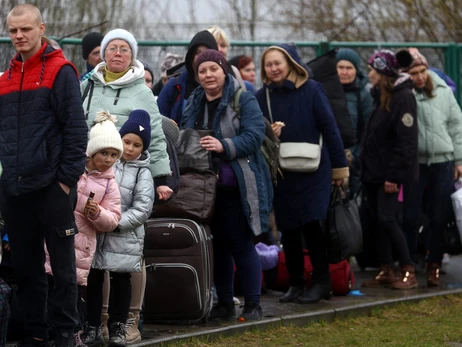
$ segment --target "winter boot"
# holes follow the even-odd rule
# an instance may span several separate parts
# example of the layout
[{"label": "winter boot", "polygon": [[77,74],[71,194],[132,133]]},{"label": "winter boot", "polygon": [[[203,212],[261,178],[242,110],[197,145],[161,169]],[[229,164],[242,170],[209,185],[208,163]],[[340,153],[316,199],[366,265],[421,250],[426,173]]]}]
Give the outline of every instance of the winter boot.
[{"label": "winter boot", "polygon": [[381,266],[379,274],[372,279],[368,281],[363,282],[362,287],[369,288],[387,287],[393,284],[396,280],[396,278],[393,269],[388,265],[385,265]]},{"label": "winter boot", "polygon": [[320,301],[322,299],[329,300],[332,296],[332,288],[330,283],[320,284],[315,283],[309,288],[298,298],[297,302],[303,304],[315,303]]},{"label": "winter boot", "polygon": [[209,318],[210,320],[221,319],[226,320],[235,317],[236,314],[234,302],[218,302],[218,304],[214,305],[211,310]]},{"label": "winter boot", "polygon": [[262,315],[262,309],[260,305],[254,302],[246,302],[244,306],[244,308],[241,314],[238,318],[238,322],[244,322],[261,320],[263,316]]},{"label": "winter boot", "polygon": [[101,347],[105,345],[104,339],[103,338],[101,334],[101,327],[97,327],[87,326],[84,330],[80,335],[80,338],[83,344],[87,345],[89,347]]},{"label": "winter boot", "polygon": [[108,347],[123,347],[127,346],[126,338],[125,325],[124,323],[118,322],[114,322],[110,324],[109,329],[109,338]]},{"label": "winter boot", "polygon": [[128,317],[126,324],[126,340],[127,344],[131,344],[136,342],[141,341],[141,334],[138,328],[138,325],[140,317],[139,313],[137,313],[129,312]]},{"label": "winter boot", "polygon": [[108,341],[109,339],[108,320],[109,316],[108,313],[102,313],[101,318],[101,331],[104,341]]},{"label": "winter boot", "polygon": [[290,286],[288,290],[284,295],[280,297],[279,302],[284,303],[291,302],[295,302],[303,293],[303,287],[294,286]]},{"label": "winter boot", "polygon": [[440,284],[440,277],[439,279],[440,273],[440,265],[437,263],[429,263],[427,266],[427,286],[430,287],[438,287]]},{"label": "winter boot", "polygon": [[415,274],[415,267],[412,265],[403,265],[400,269],[401,275],[400,273],[400,278],[391,285],[392,289],[411,289],[416,288],[419,286],[418,285]]}]

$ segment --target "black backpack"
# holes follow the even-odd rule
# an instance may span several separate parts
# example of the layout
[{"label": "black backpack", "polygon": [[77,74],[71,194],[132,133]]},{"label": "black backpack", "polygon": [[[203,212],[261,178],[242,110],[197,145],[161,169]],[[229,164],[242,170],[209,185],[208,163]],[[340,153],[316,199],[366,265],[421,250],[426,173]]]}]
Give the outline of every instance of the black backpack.
[{"label": "black backpack", "polygon": [[[166,148],[170,163],[170,167],[171,173],[167,178],[167,185],[172,189],[174,193],[169,200],[177,193],[180,187],[180,173],[177,153],[176,151],[175,144],[178,140],[179,132],[178,128],[173,121],[166,117],[162,116],[162,126],[165,137],[166,144]],[[155,201],[155,205],[167,202],[157,199]]]},{"label": "black backpack", "polygon": [[339,79],[336,66],[337,62],[336,58],[337,50],[334,49],[314,59],[307,63],[308,67],[312,70],[313,74],[312,78],[316,81],[320,82],[323,86],[330,104],[337,124],[340,132],[343,143],[345,149],[350,147],[356,144],[356,134],[349,114],[346,96],[344,92],[343,87]]}]

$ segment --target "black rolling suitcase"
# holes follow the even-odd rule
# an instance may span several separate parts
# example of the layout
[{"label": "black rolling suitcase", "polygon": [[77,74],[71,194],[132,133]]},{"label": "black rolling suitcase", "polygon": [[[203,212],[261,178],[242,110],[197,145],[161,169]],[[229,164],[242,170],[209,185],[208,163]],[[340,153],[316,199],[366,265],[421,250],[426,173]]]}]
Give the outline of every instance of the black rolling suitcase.
[{"label": "black rolling suitcase", "polygon": [[209,229],[194,221],[187,219],[171,218],[148,219],[146,229],[144,254],[146,266],[146,288],[144,302],[144,322],[158,322],[188,324],[206,322],[212,306],[212,266],[213,260],[211,235]]}]

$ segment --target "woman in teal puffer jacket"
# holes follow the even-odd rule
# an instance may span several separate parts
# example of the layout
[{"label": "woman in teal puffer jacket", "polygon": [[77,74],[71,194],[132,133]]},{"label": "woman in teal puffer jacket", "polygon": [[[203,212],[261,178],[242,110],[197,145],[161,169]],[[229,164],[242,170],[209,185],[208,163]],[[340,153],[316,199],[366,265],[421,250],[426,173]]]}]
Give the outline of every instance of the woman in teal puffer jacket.
[{"label": "woman in teal puffer jacket", "polygon": [[406,234],[409,249],[412,259],[416,261],[417,238],[418,234],[417,223],[422,210],[422,202],[425,189],[428,185],[428,202],[429,232],[427,242],[427,286],[432,287],[439,286],[439,271],[442,259],[442,238],[447,220],[447,211],[451,208],[450,196],[453,191],[453,184],[455,179],[462,175],[462,115],[461,110],[450,88],[437,74],[428,69],[427,59],[417,51],[412,51],[413,63],[406,71],[414,82],[417,105],[420,176],[419,181],[408,185],[404,185],[404,213],[403,228]]}]

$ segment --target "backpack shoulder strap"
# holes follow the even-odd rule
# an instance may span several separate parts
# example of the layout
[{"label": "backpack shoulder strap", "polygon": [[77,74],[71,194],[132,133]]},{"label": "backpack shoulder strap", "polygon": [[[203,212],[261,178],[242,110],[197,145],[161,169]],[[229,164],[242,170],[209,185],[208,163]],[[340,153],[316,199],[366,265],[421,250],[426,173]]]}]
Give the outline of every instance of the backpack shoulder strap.
[{"label": "backpack shoulder strap", "polygon": [[93,92],[94,82],[92,79],[88,79],[88,83],[87,83],[86,87],[82,96],[82,103],[84,102],[88,94],[88,100],[85,113],[85,119],[88,119],[88,117],[90,106],[92,96]]},{"label": "backpack shoulder strap", "polygon": [[137,185],[139,177],[139,174],[141,170],[141,167],[139,167],[137,172],[135,182],[135,187]]},{"label": "backpack shoulder strap", "polygon": [[240,97],[243,91],[244,90],[240,87],[238,87],[234,94],[230,104],[231,107],[235,113],[238,119],[240,119]]},{"label": "backpack shoulder strap", "polygon": [[86,98],[87,97],[90,90],[91,89],[93,89],[94,81],[90,79],[87,79],[88,83],[87,83],[86,87],[82,96],[82,102],[84,102]]},{"label": "backpack shoulder strap", "polygon": [[104,194],[101,200],[102,201],[103,201],[109,190],[109,184],[110,180],[109,178],[107,179],[106,188]]}]

